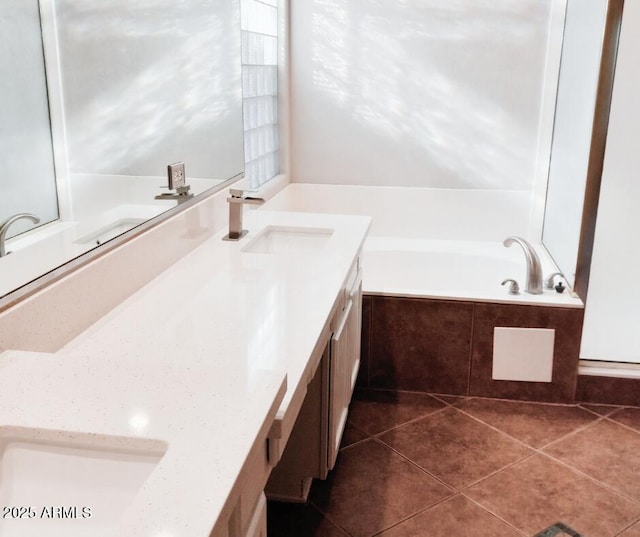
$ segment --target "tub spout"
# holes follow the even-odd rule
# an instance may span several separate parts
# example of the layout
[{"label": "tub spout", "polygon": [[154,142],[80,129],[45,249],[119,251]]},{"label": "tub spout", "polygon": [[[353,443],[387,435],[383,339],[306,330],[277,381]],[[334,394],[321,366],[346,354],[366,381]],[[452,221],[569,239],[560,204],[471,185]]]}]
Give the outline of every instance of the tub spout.
[{"label": "tub spout", "polygon": [[525,292],[532,294],[543,294],[542,270],[540,260],[531,244],[523,238],[514,236],[509,236],[503,243],[505,247],[510,247],[514,242],[520,245],[524,252],[526,260],[526,281]]}]

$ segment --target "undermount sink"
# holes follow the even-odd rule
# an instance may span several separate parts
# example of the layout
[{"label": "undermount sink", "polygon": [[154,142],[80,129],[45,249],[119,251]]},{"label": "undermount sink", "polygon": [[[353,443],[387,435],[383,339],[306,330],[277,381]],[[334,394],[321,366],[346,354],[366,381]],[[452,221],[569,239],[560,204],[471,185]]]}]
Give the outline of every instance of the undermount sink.
[{"label": "undermount sink", "polygon": [[142,218],[122,218],[74,241],[77,244],[92,244],[99,245],[137,226],[146,220]]},{"label": "undermount sink", "polygon": [[273,226],[267,226],[252,240],[241,251],[247,253],[276,254],[307,253],[314,251],[320,251],[326,246],[333,233],[332,229],[325,228],[303,227]]},{"label": "undermount sink", "polygon": [[23,434],[0,427],[0,505],[3,511],[0,521],[0,535],[7,537],[30,535],[46,535],[50,537],[75,537],[85,536],[100,537],[113,535],[123,515],[142,486],[162,458],[167,446],[161,448],[157,442],[150,442],[147,447],[134,450],[121,447],[122,440],[84,435],[63,435],[57,432],[29,431]]}]

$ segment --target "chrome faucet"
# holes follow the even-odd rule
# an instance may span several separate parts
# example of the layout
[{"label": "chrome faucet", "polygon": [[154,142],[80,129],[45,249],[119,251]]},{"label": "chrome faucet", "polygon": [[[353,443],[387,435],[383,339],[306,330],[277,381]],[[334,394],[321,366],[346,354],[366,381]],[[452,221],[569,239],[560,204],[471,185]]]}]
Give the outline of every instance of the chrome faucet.
[{"label": "chrome faucet", "polygon": [[6,235],[9,228],[12,224],[18,220],[23,219],[30,219],[35,225],[41,221],[37,216],[30,213],[18,213],[4,220],[0,225],[0,258],[12,252],[5,252],[5,245]]},{"label": "chrome faucet", "polygon": [[504,247],[510,247],[514,242],[520,245],[525,253],[526,261],[526,281],[525,292],[532,294],[542,294],[543,290],[542,273],[542,269],[540,261],[534,249],[528,241],[520,237],[511,236],[503,241]]},{"label": "chrome faucet", "polygon": [[176,190],[176,192],[162,193],[155,196],[154,199],[159,200],[176,200],[178,205],[194,197],[194,193],[190,193],[190,185],[186,184],[185,166],[183,161],[167,165],[168,179],[168,186],[169,190]]},{"label": "chrome faucet", "polygon": [[226,198],[229,204],[229,233],[222,239],[228,241],[238,241],[249,232],[243,229],[243,205],[247,204],[256,205],[262,205],[265,200],[261,198],[257,198],[245,196],[243,190],[237,189],[230,189],[230,197]]}]

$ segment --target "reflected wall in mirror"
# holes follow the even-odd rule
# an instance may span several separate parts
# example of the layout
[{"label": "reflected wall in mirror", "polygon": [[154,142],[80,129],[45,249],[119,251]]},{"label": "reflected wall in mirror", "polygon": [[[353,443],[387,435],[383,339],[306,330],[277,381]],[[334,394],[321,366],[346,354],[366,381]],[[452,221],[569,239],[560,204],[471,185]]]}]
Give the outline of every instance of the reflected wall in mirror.
[{"label": "reflected wall in mirror", "polygon": [[[26,212],[38,215],[42,224],[54,221],[59,218],[55,178],[54,159],[50,124],[42,40],[37,0],[5,0],[0,5],[0,19],[3,29],[0,50],[0,65],[4,74],[0,86],[0,161],[2,165],[2,194],[0,198],[0,223],[13,214]],[[14,223],[7,231],[7,238],[34,226],[29,220],[22,220]]]},{"label": "reflected wall in mirror", "polygon": [[[10,0],[0,11],[9,31],[1,36],[0,58],[3,71],[16,70],[16,76],[2,85],[1,132],[3,162],[9,162],[10,176],[2,175],[5,192],[15,184],[26,188],[2,200],[0,220],[21,212],[34,212],[44,226],[6,242],[13,255],[3,257],[0,264],[0,297],[47,272],[177,205],[177,200],[154,199],[167,191],[167,165],[184,160],[190,191],[196,195],[241,175],[244,167],[242,110],[240,13],[238,1],[197,0],[189,3],[166,0],[144,0],[133,4],[127,0],[39,0]],[[29,186],[27,176],[45,180],[47,186]],[[8,103],[7,95],[19,104]]]}]

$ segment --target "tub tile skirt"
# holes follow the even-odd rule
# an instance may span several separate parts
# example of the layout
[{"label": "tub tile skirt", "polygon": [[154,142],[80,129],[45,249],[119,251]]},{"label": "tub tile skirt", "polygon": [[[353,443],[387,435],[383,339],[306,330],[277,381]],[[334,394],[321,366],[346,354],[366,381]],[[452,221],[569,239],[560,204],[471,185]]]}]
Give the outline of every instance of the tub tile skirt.
[{"label": "tub tile skirt", "polygon": [[640,379],[579,375],[578,382],[576,400],[580,402],[622,405],[633,406],[640,406]]},{"label": "tub tile skirt", "polygon": [[[388,297],[365,295],[363,307],[362,359],[358,385],[367,388],[435,393],[563,403],[575,401],[583,310],[574,308],[484,303],[416,298]],[[555,330],[555,344],[553,356],[552,383],[492,380],[493,340],[495,327],[547,328]]]},{"label": "tub tile skirt", "polygon": [[568,526],[560,522],[558,522],[550,527],[536,534],[535,537],[583,537],[581,534]]}]

